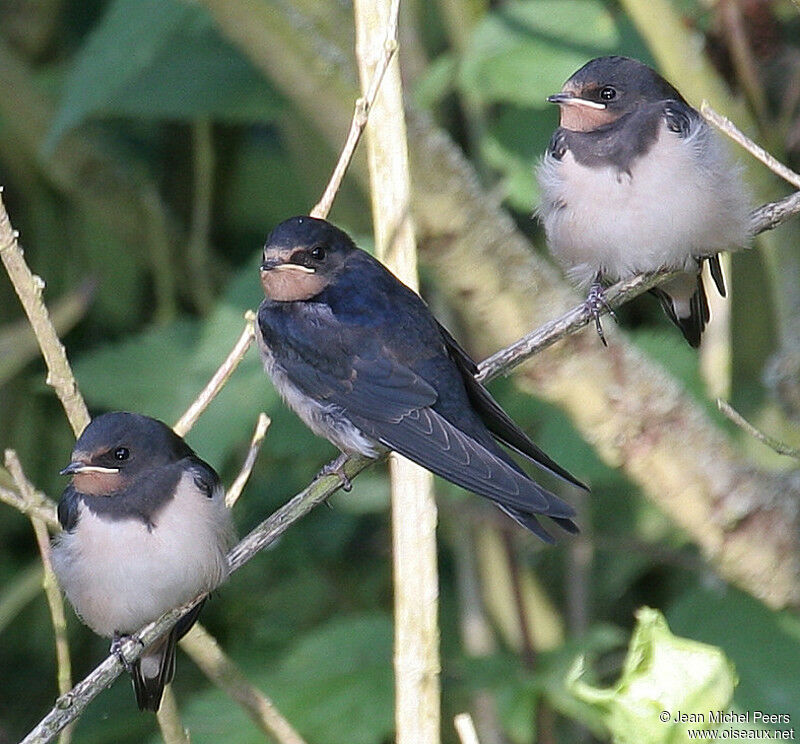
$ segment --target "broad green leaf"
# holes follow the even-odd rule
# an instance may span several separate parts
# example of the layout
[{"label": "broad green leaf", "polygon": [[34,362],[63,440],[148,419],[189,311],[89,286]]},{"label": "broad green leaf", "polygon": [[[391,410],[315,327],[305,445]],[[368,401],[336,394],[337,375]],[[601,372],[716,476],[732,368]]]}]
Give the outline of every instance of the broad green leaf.
[{"label": "broad green leaf", "polygon": [[[677,720],[681,712],[692,715],[728,709],[737,680],[733,665],[719,648],[692,640],[675,636],[670,631],[662,613],[646,607],[637,611],[637,621],[619,682],[609,688],[594,687],[582,680],[583,663],[580,659],[573,668],[569,688],[578,699],[593,706],[601,715],[616,744],[675,744],[686,740],[687,724]],[[702,720],[689,722],[688,728],[708,728]]]},{"label": "broad green leaf", "polygon": [[648,56],[627,21],[615,15],[600,0],[518,0],[503,5],[488,15],[477,25],[463,59],[459,78],[462,92],[482,102],[512,102],[524,105],[544,106],[546,97],[558,91],[569,76],[591,58],[612,53],[627,53],[644,59]]},{"label": "broad green leaf", "polygon": [[46,144],[49,149],[66,132],[90,116],[129,116],[153,118],[188,119],[207,117],[225,121],[255,121],[273,118],[280,105],[277,94],[240,53],[217,33],[208,14],[197,5],[169,0],[115,0],[80,50],[65,85],[63,100],[53,122]]}]

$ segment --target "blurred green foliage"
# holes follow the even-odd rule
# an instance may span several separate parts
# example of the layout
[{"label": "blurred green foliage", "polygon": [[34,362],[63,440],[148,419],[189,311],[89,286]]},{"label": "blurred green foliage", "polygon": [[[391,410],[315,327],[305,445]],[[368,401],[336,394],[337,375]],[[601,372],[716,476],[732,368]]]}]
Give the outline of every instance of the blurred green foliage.
[{"label": "blurred green foliage", "polygon": [[[15,72],[13,95],[0,96],[0,184],[30,264],[46,281],[50,305],[92,279],[95,288],[87,310],[64,339],[90,410],[131,409],[174,422],[196,395],[244,327],[243,311],[258,304],[257,264],[260,242],[277,221],[309,210],[321,192],[336,155],[197,4],[166,0],[6,0],[0,3],[0,81]],[[480,658],[472,658],[461,639],[463,567],[454,535],[474,533],[497,523],[492,512],[442,483],[441,600],[445,741],[455,741],[451,715],[470,706],[475,691],[490,691],[508,742],[532,742],[542,701],[560,714],[545,724],[559,743],[607,737],[601,718],[566,687],[567,673],[578,654],[586,654],[598,686],[617,680],[634,610],[645,602],[664,610],[675,632],[719,647],[734,661],[741,681],[733,700],[738,709],[787,713],[800,722],[800,627],[795,616],[776,613],[720,583],[684,537],[616,471],[603,464],[561,413],[499,381],[492,386],[501,402],[549,453],[594,487],[583,522],[589,529],[588,599],[577,607],[569,603],[575,557],[568,542],[547,550],[510,526],[515,562],[536,574],[565,619],[567,638],[562,648],[537,655],[533,667],[496,632],[494,646]],[[302,733],[316,744],[377,744],[392,739],[391,596],[386,474],[376,467],[358,479],[351,494],[338,494],[235,575],[204,611],[204,621],[223,646]],[[448,0],[479,11],[474,28],[447,29],[442,1],[403,7],[417,65],[408,82],[416,105],[426,107],[466,150],[489,189],[499,190],[521,229],[540,241],[531,213],[537,197],[531,166],[546,146],[557,116],[544,102],[578,66],[598,54],[621,53],[652,61],[644,43],[617,3],[597,0],[520,0],[492,3],[491,10],[469,0]],[[253,350],[187,438],[229,483],[243,458],[258,411],[267,410],[273,422],[256,469],[235,514],[242,535],[302,487],[334,452],[279,403]],[[56,691],[52,634],[44,597],[29,590],[37,556],[27,519],[0,504],[0,744],[17,740],[50,707]],[[31,479],[55,498],[63,486],[57,475],[72,446],[71,433],[28,344],[5,343],[0,388],[0,445],[17,449]],[[181,657],[175,688],[194,742],[260,742],[261,737],[239,709]],[[662,361],[710,411],[695,353],[685,347],[652,303],[641,301],[620,314],[644,352]],[[770,307],[749,301],[762,281],[758,257],[751,256],[753,282],[734,295],[733,314],[757,361],[736,371],[734,397],[754,411],[767,399],[759,375],[775,340],[761,335]],[[154,734],[155,722],[136,711],[126,681],[120,681],[91,704],[75,731],[76,742],[138,742]],[[778,110],[784,98],[773,69],[797,52],[800,24],[788,1],[763,3],[776,30],[763,54],[770,102]],[[713,10],[706,2],[675,2],[686,23],[707,34],[709,53],[735,88],[737,84]],[[367,196],[347,180],[332,218],[368,243],[370,214]],[[207,308],[195,296],[187,247],[194,212],[210,209],[210,229],[199,237],[201,263],[215,299]],[[107,645],[80,625],[70,610],[70,637],[77,680],[102,659]],[[91,195],[111,191],[100,161],[141,196],[142,210],[129,199],[98,209]],[[0,331],[17,332],[21,312],[9,282],[0,277]],[[797,109],[779,111],[787,162],[798,164]],[[213,170],[198,171],[195,128],[212,122]],[[67,186],[64,146],[93,155],[76,175],[88,198]],[[308,3],[255,3],[294,15],[302,31]],[[198,206],[197,193],[210,184],[211,202]],[[436,277],[428,277],[430,299],[436,300]],[[29,112],[45,112],[41,131]],[[320,65],[330,51],[319,37]]]}]

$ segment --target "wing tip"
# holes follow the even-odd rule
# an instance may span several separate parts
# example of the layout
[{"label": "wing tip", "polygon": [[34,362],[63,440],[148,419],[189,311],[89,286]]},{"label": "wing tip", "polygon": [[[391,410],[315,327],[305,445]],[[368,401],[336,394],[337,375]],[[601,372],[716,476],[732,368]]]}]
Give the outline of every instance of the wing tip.
[{"label": "wing tip", "polygon": [[558,526],[566,532],[573,535],[579,534],[580,530],[576,523],[570,518],[554,516],[547,514],[541,514],[527,513],[520,510],[511,508],[498,504],[499,508],[521,526],[531,532],[544,542],[550,545],[557,545],[557,539],[550,534],[542,525],[538,518],[542,516],[547,516]]}]

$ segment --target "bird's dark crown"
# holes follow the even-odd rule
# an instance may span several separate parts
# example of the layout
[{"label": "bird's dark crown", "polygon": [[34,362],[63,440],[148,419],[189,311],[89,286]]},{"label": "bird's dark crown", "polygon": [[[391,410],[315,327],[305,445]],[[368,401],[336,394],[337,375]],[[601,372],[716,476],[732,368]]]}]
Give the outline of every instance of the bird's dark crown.
[{"label": "bird's dark crown", "polygon": [[604,104],[608,109],[627,110],[643,102],[655,102],[669,99],[683,101],[681,94],[659,74],[651,68],[638,60],[620,56],[608,56],[592,59],[571,76],[564,85],[562,92]]},{"label": "bird's dark crown", "polygon": [[261,268],[261,279],[265,294],[269,299],[280,302],[308,300],[321,292],[343,271],[348,257],[359,251],[349,236],[325,220],[304,216],[289,218],[275,227],[268,237],[264,247]]}]

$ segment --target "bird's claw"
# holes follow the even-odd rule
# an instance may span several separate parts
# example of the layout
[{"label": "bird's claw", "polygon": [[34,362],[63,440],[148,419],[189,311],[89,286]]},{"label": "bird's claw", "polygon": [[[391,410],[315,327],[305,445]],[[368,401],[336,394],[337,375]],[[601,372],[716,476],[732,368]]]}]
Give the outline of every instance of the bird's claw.
[{"label": "bird's claw", "polygon": [[319,472],[317,477],[323,477],[333,475],[339,476],[342,490],[349,492],[352,488],[352,483],[345,471],[344,467],[348,459],[347,455],[342,454],[335,460],[325,465]]},{"label": "bird's claw", "polygon": [[594,321],[597,332],[604,346],[608,346],[600,320],[601,311],[605,310],[617,323],[617,317],[613,309],[608,302],[605,295],[605,289],[599,280],[595,280],[591,286],[585,304],[587,310]]},{"label": "bird's claw", "polygon": [[109,653],[116,657],[127,673],[131,673],[131,665],[125,657],[122,651],[123,644],[127,641],[131,640],[137,643],[144,649],[144,644],[138,636],[134,635],[122,634],[115,631],[110,648]]}]

